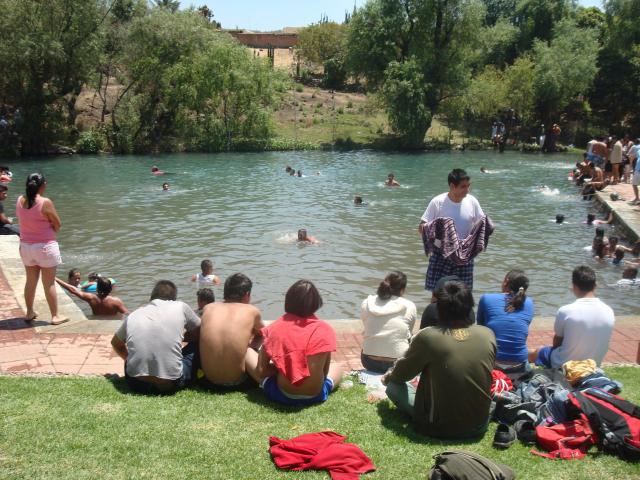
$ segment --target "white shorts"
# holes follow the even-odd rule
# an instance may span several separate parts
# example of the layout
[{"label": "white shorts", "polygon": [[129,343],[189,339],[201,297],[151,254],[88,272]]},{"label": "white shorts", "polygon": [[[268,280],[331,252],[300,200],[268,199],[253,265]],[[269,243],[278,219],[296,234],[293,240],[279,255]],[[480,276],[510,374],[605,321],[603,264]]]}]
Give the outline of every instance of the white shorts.
[{"label": "white shorts", "polygon": [[639,172],[635,172],[633,175],[632,180],[632,185],[637,186],[639,186],[640,184],[640,174]]},{"label": "white shorts", "polygon": [[29,244],[21,242],[19,250],[24,265],[28,267],[37,266],[41,268],[51,268],[61,264],[62,262],[58,243],[55,241],[45,243]]}]

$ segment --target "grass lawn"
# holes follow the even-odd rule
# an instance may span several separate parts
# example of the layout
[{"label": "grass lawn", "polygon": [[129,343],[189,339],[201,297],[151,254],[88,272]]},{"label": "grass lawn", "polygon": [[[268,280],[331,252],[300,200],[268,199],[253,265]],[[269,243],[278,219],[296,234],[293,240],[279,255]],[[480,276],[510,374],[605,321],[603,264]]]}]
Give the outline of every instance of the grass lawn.
[{"label": "grass lawn", "polygon": [[[329,479],[327,472],[288,472],[276,470],[268,453],[268,436],[286,438],[309,432],[332,430],[348,436],[348,441],[358,444],[377,466],[377,472],[365,475],[363,479],[424,479],[432,464],[432,455],[445,449],[460,448],[474,451],[514,468],[519,479],[640,479],[640,465],[630,464],[611,456],[592,453],[583,461],[555,461],[529,455],[529,448],[518,444],[505,451],[494,450],[491,445],[495,423],[481,441],[470,443],[446,443],[418,435],[387,401],[369,405],[365,399],[365,390],[361,386],[335,392],[325,404],[301,410],[278,407],[265,400],[261,391],[219,394],[195,390],[183,391],[171,397],[153,398],[129,394],[121,379],[113,381],[102,378],[50,378],[0,377],[0,479],[43,479],[62,478],[85,479],[111,478],[216,479]],[[619,367],[606,370],[610,376],[624,383],[623,397],[640,404],[640,369]]]}]

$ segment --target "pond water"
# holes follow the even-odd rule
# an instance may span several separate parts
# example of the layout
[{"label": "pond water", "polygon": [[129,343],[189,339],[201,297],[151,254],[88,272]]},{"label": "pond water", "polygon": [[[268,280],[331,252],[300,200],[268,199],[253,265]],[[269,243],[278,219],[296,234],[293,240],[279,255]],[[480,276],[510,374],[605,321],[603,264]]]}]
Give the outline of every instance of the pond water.
[{"label": "pond water", "polygon": [[[131,310],[145,302],[156,279],[169,279],[177,283],[181,299],[194,306],[197,287],[189,277],[198,272],[201,259],[211,258],[221,279],[238,271],[246,274],[254,281],[252,300],[269,320],[283,313],[284,293],[293,282],[303,277],[315,281],[325,302],[318,315],[330,319],[358,317],[361,300],[372,293],[387,272],[398,268],[409,276],[407,297],[416,302],[420,313],[430,298],[423,288],[427,262],[416,227],[430,198],[447,190],[447,172],[458,166],[472,174],[472,192],[497,226],[488,249],[476,259],[474,295],[497,291],[507,270],[521,267],[531,279],[529,294],[534,300],[537,315],[554,315],[558,307],[574,299],[569,289],[572,269],[579,264],[589,264],[598,271],[599,294],[619,315],[637,313],[637,302],[629,292],[605,286],[621,278],[621,269],[595,263],[584,249],[593,238],[593,228],[582,223],[592,206],[579,198],[567,176],[577,157],[569,155],[546,157],[513,153],[482,152],[401,154],[361,151],[345,153],[327,152],[287,152],[248,154],[137,156],[91,156],[13,161],[14,178],[5,207],[13,216],[15,199],[28,173],[41,170],[48,179],[47,196],[53,199],[64,224],[59,237],[64,263],[58,272],[63,278],[70,267],[80,268],[84,276],[92,270],[117,279],[117,293]],[[297,245],[295,231],[303,227],[322,242],[317,245]],[[399,188],[386,188],[382,182],[391,171],[403,186]],[[303,171],[304,178],[294,178],[284,174],[287,164]],[[149,170],[155,163],[170,174],[154,178]],[[356,208],[353,203],[354,194],[361,194],[368,205]],[[563,213],[568,221],[560,226],[554,223],[556,213]],[[222,300],[222,285],[214,288],[216,298]],[[161,184],[169,181],[171,190],[163,193]],[[492,173],[481,174],[481,165]]]}]

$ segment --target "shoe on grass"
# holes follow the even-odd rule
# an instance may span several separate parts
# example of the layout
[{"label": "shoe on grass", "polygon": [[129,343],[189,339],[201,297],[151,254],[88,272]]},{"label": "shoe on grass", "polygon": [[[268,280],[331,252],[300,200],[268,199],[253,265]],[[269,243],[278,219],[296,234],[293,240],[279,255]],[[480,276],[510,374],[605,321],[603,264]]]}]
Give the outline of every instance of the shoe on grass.
[{"label": "shoe on grass", "polygon": [[510,447],[516,440],[517,437],[514,428],[509,425],[503,424],[499,424],[497,428],[494,436],[493,445],[495,448],[506,449]]},{"label": "shoe on grass", "polygon": [[527,445],[535,445],[537,437],[534,422],[529,420],[519,420],[514,424],[514,428],[518,439]]}]

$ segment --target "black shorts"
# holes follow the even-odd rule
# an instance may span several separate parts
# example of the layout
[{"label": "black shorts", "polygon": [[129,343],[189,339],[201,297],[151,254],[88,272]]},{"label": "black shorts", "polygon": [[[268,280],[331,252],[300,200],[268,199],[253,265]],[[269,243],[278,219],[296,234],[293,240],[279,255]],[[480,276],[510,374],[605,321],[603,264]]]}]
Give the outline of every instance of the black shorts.
[{"label": "black shorts", "polygon": [[606,162],[604,169],[604,172],[612,172],[612,164],[610,162]]}]

